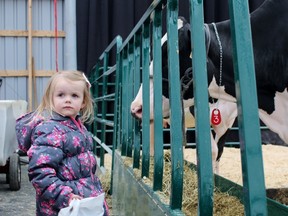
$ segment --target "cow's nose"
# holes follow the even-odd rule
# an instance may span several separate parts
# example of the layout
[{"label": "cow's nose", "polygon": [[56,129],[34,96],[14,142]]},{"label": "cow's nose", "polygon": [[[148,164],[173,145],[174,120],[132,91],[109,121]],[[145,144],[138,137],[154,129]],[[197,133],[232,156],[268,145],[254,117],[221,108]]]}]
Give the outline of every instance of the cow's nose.
[{"label": "cow's nose", "polygon": [[135,105],[133,106],[132,104],[131,109],[131,113],[136,113],[142,110],[142,106],[140,105]]},{"label": "cow's nose", "polygon": [[134,118],[138,119],[138,115],[137,117],[136,113],[131,112],[131,114]]},{"label": "cow's nose", "polygon": [[134,118],[141,119],[142,115],[142,106],[140,105],[136,106],[131,106],[131,114]]}]

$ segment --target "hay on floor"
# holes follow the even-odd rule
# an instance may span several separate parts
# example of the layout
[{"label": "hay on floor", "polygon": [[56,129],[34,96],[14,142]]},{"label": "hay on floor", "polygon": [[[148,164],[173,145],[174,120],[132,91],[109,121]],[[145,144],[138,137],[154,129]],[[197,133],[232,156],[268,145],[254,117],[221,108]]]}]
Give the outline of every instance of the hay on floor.
[{"label": "hay on floor", "polygon": [[[183,191],[182,212],[187,216],[197,215],[198,197],[198,189],[197,176],[196,171],[192,169],[185,162],[184,168]],[[244,206],[237,197],[231,196],[227,193],[222,193],[215,187],[214,194],[214,198],[213,215],[226,216],[240,216],[244,215]],[[169,206],[170,199],[171,177],[171,166],[170,151],[165,151],[164,158],[163,183],[163,187],[162,191],[156,191],[161,201]],[[153,179],[154,162],[152,158],[150,161],[150,169],[149,178],[143,177],[142,181],[149,186],[152,187]],[[132,167],[132,160],[128,158],[125,158],[124,163],[127,167]],[[134,169],[135,178],[140,179],[141,177],[141,171],[138,169]]]},{"label": "hay on floor", "polygon": [[[271,145],[262,145],[264,167],[265,169],[265,182],[267,188],[284,188],[281,190],[273,191],[273,193],[267,193],[267,196],[287,206],[288,204],[287,166],[285,166],[287,159],[288,149],[287,147]],[[191,168],[184,166],[184,190],[182,207],[182,211],[187,215],[197,215],[198,195],[197,175]],[[224,153],[220,162],[220,175],[238,184],[242,185],[240,153],[239,149],[229,148],[225,148]],[[225,193],[219,192],[215,187],[214,196],[214,215],[244,215],[244,208],[237,198]],[[157,192],[163,203],[169,204],[170,196],[171,174],[171,164],[169,164],[170,155],[165,153],[166,160],[169,159],[165,163],[163,181],[164,179],[162,192]],[[106,192],[106,199],[110,208],[112,208],[112,200],[109,194],[110,185],[111,171],[107,170],[105,174],[100,177],[103,187]],[[150,178],[141,178],[141,169],[134,169],[134,173],[136,178],[141,180],[152,187],[153,177],[153,160],[151,160],[150,174]],[[184,155],[186,160],[195,163],[196,159],[195,149],[185,149]],[[105,167],[111,167],[111,156],[105,156]],[[127,167],[132,167],[132,158],[125,158],[124,162]],[[231,201],[227,201],[227,199],[231,199]]]}]

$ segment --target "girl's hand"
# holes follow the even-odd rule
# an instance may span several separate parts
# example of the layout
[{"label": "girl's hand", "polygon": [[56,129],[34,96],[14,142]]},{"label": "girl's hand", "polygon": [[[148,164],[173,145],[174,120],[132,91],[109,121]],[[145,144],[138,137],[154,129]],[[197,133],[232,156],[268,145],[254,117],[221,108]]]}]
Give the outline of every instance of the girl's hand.
[{"label": "girl's hand", "polygon": [[71,196],[68,204],[70,205],[70,204],[73,199],[77,199],[80,200],[84,198],[78,195],[72,194]]}]

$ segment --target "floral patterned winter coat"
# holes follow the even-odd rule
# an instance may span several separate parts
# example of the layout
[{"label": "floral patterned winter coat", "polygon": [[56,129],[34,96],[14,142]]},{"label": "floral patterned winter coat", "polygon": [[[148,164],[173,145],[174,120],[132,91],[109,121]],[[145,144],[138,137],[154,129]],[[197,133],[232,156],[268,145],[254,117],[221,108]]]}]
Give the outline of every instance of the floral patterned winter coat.
[{"label": "floral patterned winter coat", "polygon": [[[99,179],[95,174],[96,170],[96,160],[92,150],[92,137],[81,122],[55,113],[48,120],[41,117],[31,119],[32,112],[17,119],[16,126],[16,131],[19,147],[22,151],[26,152],[29,158],[28,175],[36,191],[36,211],[38,216],[57,216],[61,208],[67,207],[70,199],[73,193],[85,197],[94,197],[99,195],[104,192]],[[108,215],[108,208],[105,201],[104,204],[105,215]]]}]

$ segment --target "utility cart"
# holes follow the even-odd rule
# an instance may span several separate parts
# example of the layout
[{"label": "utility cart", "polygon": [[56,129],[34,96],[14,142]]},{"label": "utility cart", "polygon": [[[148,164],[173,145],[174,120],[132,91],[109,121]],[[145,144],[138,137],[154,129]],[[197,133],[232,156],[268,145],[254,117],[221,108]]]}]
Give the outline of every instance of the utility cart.
[{"label": "utility cart", "polygon": [[16,137],[15,127],[16,119],[23,114],[27,112],[27,102],[23,100],[0,100],[0,173],[6,173],[6,183],[9,184],[11,190],[14,191],[19,190],[21,186],[21,176],[20,157],[17,152],[18,144]]}]

